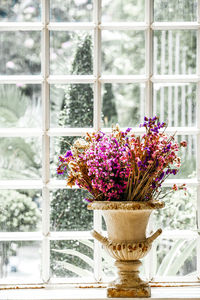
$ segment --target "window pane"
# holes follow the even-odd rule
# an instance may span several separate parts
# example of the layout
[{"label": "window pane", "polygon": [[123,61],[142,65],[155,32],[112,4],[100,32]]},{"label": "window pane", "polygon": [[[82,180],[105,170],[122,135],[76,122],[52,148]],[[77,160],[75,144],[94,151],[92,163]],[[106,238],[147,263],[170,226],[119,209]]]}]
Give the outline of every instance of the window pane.
[{"label": "window pane", "polygon": [[55,278],[56,277],[75,277],[88,278],[93,276],[93,240],[64,240],[62,241],[51,241],[51,276]]},{"label": "window pane", "polygon": [[134,126],[138,126],[139,123],[143,121],[144,116],[145,100],[145,84],[113,84],[107,83],[103,85],[102,100],[102,127],[110,127],[114,124],[118,123],[121,127]]},{"label": "window pane", "polygon": [[159,22],[164,21],[171,21],[175,22],[188,21],[197,21],[197,0],[183,0],[179,1],[169,0],[154,0],[154,20]]},{"label": "window pane", "polygon": [[41,126],[41,118],[42,120],[41,111],[41,85],[29,85],[20,83],[15,85],[13,84],[4,85],[0,85],[0,127],[29,127],[27,128],[33,127],[37,127]]},{"label": "window pane", "polygon": [[41,206],[42,198],[41,191],[33,190],[1,190],[0,197],[0,204],[1,208],[0,213],[0,231],[9,231],[14,232],[23,231],[21,232],[30,231],[37,231],[41,229]]},{"label": "window pane", "polygon": [[1,0],[0,17],[0,21],[5,22],[5,21],[9,21],[13,22],[15,21],[24,22],[26,21],[31,22],[36,21],[40,21],[41,17],[41,5],[40,0],[28,0],[30,1],[19,0],[15,1],[11,0]]},{"label": "window pane", "polygon": [[93,0],[69,0],[65,1],[61,0],[50,0],[51,10],[51,21],[56,22],[54,21],[63,22],[91,22],[92,20],[93,6]]},{"label": "window pane", "polygon": [[50,70],[52,74],[62,74],[87,75],[91,75],[93,72],[93,63],[92,59],[93,55],[92,36],[91,34],[85,33],[78,31],[72,32],[68,31],[62,32],[54,31],[56,32],[51,32],[50,37]]},{"label": "window pane", "polygon": [[187,30],[159,31],[154,30],[154,73],[157,74],[167,75],[172,74],[192,74],[196,73],[196,30]]},{"label": "window pane", "polygon": [[6,283],[11,283],[14,281],[22,284],[27,282],[31,283],[40,281],[41,263],[41,243],[36,241],[25,241],[27,242],[22,241],[18,242],[19,241],[11,241],[9,242],[0,242],[0,263],[1,267],[0,270],[0,275],[1,281],[5,280]]},{"label": "window pane", "polygon": [[197,89],[196,84],[184,83],[168,83],[164,84],[159,82],[158,84],[154,84],[153,97],[153,114],[159,116],[160,121],[164,121],[168,123],[168,127],[169,126],[181,127],[179,126],[187,127],[196,126],[196,103]]},{"label": "window pane", "polygon": [[52,191],[51,196],[51,231],[81,231],[85,230],[90,231],[93,227],[93,213],[87,209],[87,202],[83,200],[88,197],[89,193],[86,191],[78,189],[59,189],[61,190]]},{"label": "window pane", "polygon": [[196,221],[197,199],[196,188],[192,187],[187,187],[186,193],[182,190],[176,191],[171,192],[173,188],[163,188],[163,195],[166,194],[163,200],[161,195],[158,200],[162,199],[165,203],[165,207],[160,210],[156,210],[154,213],[154,222],[153,222],[155,230],[160,227],[166,230],[171,230],[169,229],[178,230],[182,230],[180,229],[186,230],[191,229],[196,230]]},{"label": "window pane", "polygon": [[0,42],[1,46],[0,51],[0,74],[7,75],[22,75],[24,74],[28,75],[32,75],[39,74],[41,69],[40,64],[40,32],[32,32],[19,31],[15,32],[0,32]]},{"label": "window pane", "polygon": [[0,138],[0,179],[6,180],[19,179],[36,179],[40,178],[41,174],[41,140],[38,138],[23,138],[17,137],[15,138]]},{"label": "window pane", "polygon": [[157,261],[156,276],[162,277],[171,276],[185,276],[189,280],[193,276],[197,275],[197,270],[196,272],[197,265],[196,240],[172,239],[160,239],[159,242],[153,242],[158,244],[156,249],[157,255]]},{"label": "window pane", "polygon": [[145,1],[143,0],[120,0],[116,1],[106,0],[102,0],[102,21],[105,22],[129,22],[144,21],[145,15]]},{"label": "window pane", "polygon": [[174,178],[174,175],[170,175],[169,179],[170,178],[172,179],[184,178],[195,178],[196,176],[196,159],[197,155],[196,150],[196,142],[197,144],[196,136],[189,135],[189,136],[182,135],[180,136],[176,136],[176,139],[179,143],[184,140],[185,141],[187,142],[187,147],[185,148],[181,148],[179,156],[180,156],[181,160],[181,166],[179,171],[176,175]]},{"label": "window pane", "polygon": [[134,74],[145,74],[145,39],[143,31],[113,31],[103,30],[102,35],[102,66],[104,74],[123,75]]},{"label": "window pane", "polygon": [[50,89],[51,119],[51,126],[54,127],[88,128],[93,126],[93,84],[69,84],[67,85],[52,85]]}]

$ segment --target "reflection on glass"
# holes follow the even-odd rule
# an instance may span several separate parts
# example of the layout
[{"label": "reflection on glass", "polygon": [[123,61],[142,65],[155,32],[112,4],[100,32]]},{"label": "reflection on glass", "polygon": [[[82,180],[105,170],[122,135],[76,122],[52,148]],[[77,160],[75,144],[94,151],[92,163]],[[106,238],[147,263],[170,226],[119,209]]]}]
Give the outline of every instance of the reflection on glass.
[{"label": "reflection on glass", "polygon": [[87,203],[84,199],[89,197],[89,193],[86,191],[78,189],[62,189],[51,192],[51,216],[50,220],[51,224],[51,231],[76,231],[91,230],[93,227],[93,215],[92,211],[87,210]]},{"label": "reflection on glass", "polygon": [[37,127],[41,126],[41,85],[30,85],[18,83],[17,85],[12,84],[4,85],[0,85],[0,127],[29,127],[27,128],[33,127]]},{"label": "reflection on glass", "polygon": [[196,84],[184,83],[168,83],[166,84],[160,83],[154,84],[153,97],[153,114],[159,116],[160,121],[164,121],[168,123],[168,127],[169,126],[181,127],[179,126],[187,127],[196,126],[196,97],[197,93]]},{"label": "reflection on glass", "polygon": [[13,241],[9,242],[0,242],[0,279],[6,279],[7,283],[11,280],[15,280],[21,283],[27,282],[27,281],[32,283],[31,280],[40,280],[41,264],[41,243],[36,241],[20,241],[18,242]]},{"label": "reflection on glass", "polygon": [[123,75],[138,74],[145,74],[145,39],[143,31],[116,31],[102,30],[102,66],[104,74]]},{"label": "reflection on glass", "polygon": [[7,231],[16,232],[23,231],[21,232],[29,231],[27,232],[34,231],[38,231],[41,227],[41,199],[42,201],[41,191],[33,190],[1,190],[0,197],[0,204],[1,208],[0,213],[0,231]]},{"label": "reflection on glass", "polygon": [[93,8],[93,0],[69,0],[65,1],[61,0],[50,0],[50,8],[51,16],[50,14],[51,21],[56,22],[91,22],[92,20]]},{"label": "reflection on glass", "polygon": [[143,0],[119,0],[115,1],[109,0],[102,0],[102,21],[105,22],[129,22],[144,21],[145,15],[145,1]]},{"label": "reflection on glass", "polygon": [[8,21],[15,22],[27,22],[40,21],[41,17],[41,1],[39,0],[19,0],[15,1],[11,0],[1,0],[0,15],[0,21],[4,22]]},{"label": "reflection on glass", "polygon": [[178,30],[169,31],[155,30],[154,33],[154,74],[170,75],[171,74],[192,74],[196,73],[196,48],[197,34],[195,30],[186,30],[182,31]]},{"label": "reflection on glass", "polygon": [[191,229],[196,230],[196,217],[197,201],[196,188],[191,187],[187,187],[187,191],[180,190],[178,191],[174,191],[170,188],[163,188],[163,195],[166,194],[166,196],[162,199],[162,193],[158,200],[162,200],[165,202],[165,207],[160,210],[156,210],[154,213],[154,222],[153,222],[155,230],[160,227],[164,228],[166,231],[171,229],[176,230],[186,230]]},{"label": "reflection on glass", "polygon": [[92,58],[93,56],[92,35],[90,34],[77,31],[72,32],[68,31],[61,32],[55,31],[57,32],[51,32],[50,39],[50,70],[52,74],[62,74],[87,75],[91,75],[93,72],[93,62]]},{"label": "reflection on glass", "polygon": [[0,42],[1,46],[0,61],[0,74],[7,75],[32,75],[39,74],[41,70],[40,61],[40,32],[35,32],[17,31],[15,32],[0,32]]},{"label": "reflection on glass", "polygon": [[37,179],[41,177],[41,140],[37,138],[24,138],[17,137],[13,138],[0,138],[0,180],[29,179]]},{"label": "reflection on glass", "polygon": [[172,239],[160,239],[157,243],[157,250],[156,248],[157,256],[157,263],[156,276],[162,277],[171,276],[185,276],[189,280],[193,276],[197,275],[197,261],[196,244],[196,240]]},{"label": "reflection on glass", "polygon": [[145,94],[145,84],[113,84],[107,83],[103,85],[102,98],[102,115],[103,127],[110,127],[114,124],[118,123],[122,127],[126,127],[130,126],[131,127],[138,126],[138,123],[142,122],[145,114],[144,110],[145,98],[144,100]]},{"label": "reflection on glass", "polygon": [[93,240],[67,240],[65,241],[51,241],[50,247],[51,249],[51,276],[55,278],[56,277],[78,277],[85,278],[93,276]]},{"label": "reflection on glass", "polygon": [[71,84],[69,85],[52,85],[50,89],[50,94],[51,116],[51,127],[57,127],[84,128],[93,127],[93,85],[89,84]]},{"label": "reflection on glass", "polygon": [[180,22],[189,21],[197,21],[197,0],[189,0],[191,1],[185,0],[178,1],[170,0],[154,0],[154,20],[159,22],[166,21]]}]

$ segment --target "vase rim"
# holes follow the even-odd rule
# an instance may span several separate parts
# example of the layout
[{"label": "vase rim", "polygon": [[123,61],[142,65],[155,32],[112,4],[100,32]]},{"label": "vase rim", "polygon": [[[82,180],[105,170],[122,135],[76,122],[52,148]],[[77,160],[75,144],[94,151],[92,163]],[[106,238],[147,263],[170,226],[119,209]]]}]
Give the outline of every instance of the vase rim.
[{"label": "vase rim", "polygon": [[140,201],[94,201],[90,203],[87,206],[89,210],[150,210],[163,208],[165,205],[165,203],[161,201],[148,201],[144,202]]}]

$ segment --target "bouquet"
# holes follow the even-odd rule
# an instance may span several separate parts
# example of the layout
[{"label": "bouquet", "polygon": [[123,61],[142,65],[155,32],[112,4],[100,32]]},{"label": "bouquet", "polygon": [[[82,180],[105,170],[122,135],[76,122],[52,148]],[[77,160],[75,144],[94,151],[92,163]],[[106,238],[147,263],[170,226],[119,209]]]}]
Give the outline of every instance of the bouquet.
[{"label": "bouquet", "polygon": [[[145,128],[145,133],[141,136],[137,136],[131,132],[131,128],[127,128],[125,132],[121,131],[118,125],[112,129],[111,133],[107,134],[101,131],[98,131],[91,134],[87,133],[85,137],[77,139],[68,151],[63,155],[59,157],[60,163],[57,170],[57,174],[66,174],[67,178],[67,185],[71,187],[76,185],[88,191],[91,195],[91,199],[85,199],[89,202],[96,201],[144,201],[157,200],[162,192],[162,184],[171,174],[176,175],[181,165],[181,160],[178,154],[180,147],[186,147],[187,143],[183,140],[178,144],[175,140],[174,134],[169,136],[165,133],[167,126],[164,122],[159,122],[159,118],[155,116],[151,118],[144,117],[144,123],[139,126]],[[172,191],[179,189],[174,184]],[[185,184],[179,187],[186,190]]]}]

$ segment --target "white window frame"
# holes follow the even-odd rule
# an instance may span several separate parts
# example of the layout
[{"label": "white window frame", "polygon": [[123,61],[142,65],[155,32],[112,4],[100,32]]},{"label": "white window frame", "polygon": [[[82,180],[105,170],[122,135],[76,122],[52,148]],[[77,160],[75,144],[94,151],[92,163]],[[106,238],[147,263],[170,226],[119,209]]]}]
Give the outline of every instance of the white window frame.
[{"label": "white window frame", "polygon": [[[32,84],[41,84],[42,88],[42,129],[20,128],[0,128],[0,137],[42,137],[42,180],[14,180],[0,181],[0,189],[41,189],[43,198],[42,209],[42,232],[10,232],[8,233],[0,232],[0,241],[25,241],[29,240],[42,242],[42,279],[43,283],[53,283],[57,281],[50,279],[50,240],[84,239],[92,239],[90,232],[50,232],[50,190],[60,188],[66,188],[65,181],[51,180],[49,164],[50,158],[50,137],[61,136],[79,136],[85,133],[88,129],[64,128],[50,128],[50,101],[49,88],[51,84],[88,83],[94,84],[94,120],[93,129],[98,130],[101,126],[101,87],[103,83],[141,83],[145,84],[146,97],[145,98],[145,115],[152,116],[153,99],[152,98],[153,93],[152,89],[153,83],[197,83],[197,106],[196,110],[197,120],[197,127],[187,127],[168,128],[167,131],[172,132],[177,131],[177,134],[189,135],[194,134],[197,138],[197,153],[200,153],[200,0],[198,0],[198,17],[197,22],[153,22],[153,0],[146,0],[145,17],[145,22],[125,23],[120,22],[116,23],[101,23],[101,0],[93,0],[93,8],[94,18],[93,22],[87,23],[62,23],[50,22],[49,16],[50,6],[50,0],[41,0],[42,10],[41,22],[28,23],[26,22],[0,22],[0,31],[38,31],[42,33],[41,42],[41,75],[35,76],[0,76],[0,84],[13,84],[17,83]],[[124,30],[141,30],[145,32],[145,75],[123,76],[105,76],[101,74],[101,31],[111,29]],[[153,75],[153,30],[168,30],[172,30],[197,29],[197,75]],[[93,75],[88,76],[82,75],[50,75],[49,68],[49,41],[50,31],[57,31],[92,30],[94,34],[94,70]],[[182,238],[189,239],[193,237],[197,239],[197,253],[200,253],[200,205],[200,156],[197,154],[197,179],[180,180],[176,180],[178,184],[187,183],[188,186],[193,186],[197,188],[197,214],[198,232],[186,230],[178,231],[174,230],[170,231],[164,231],[162,237],[171,238]],[[102,279],[101,268],[101,246],[95,239],[94,244],[94,277],[98,283]],[[155,252],[154,247],[146,261],[149,280],[154,279],[154,273],[152,262]],[[101,216],[99,212],[94,212],[94,229],[101,232]],[[200,277],[200,255],[197,258],[197,278],[193,280],[197,282]],[[164,186],[171,186],[174,181],[168,179]],[[141,133],[141,129],[134,128],[135,133]]]}]

